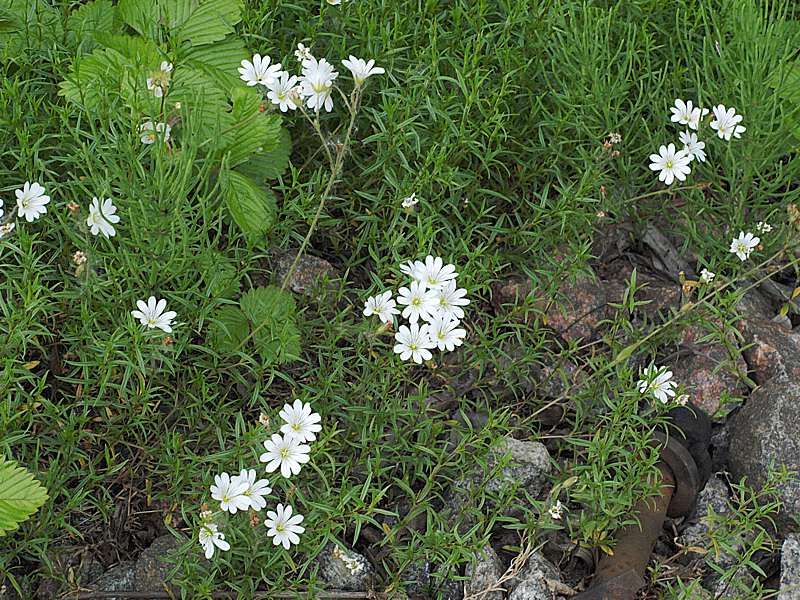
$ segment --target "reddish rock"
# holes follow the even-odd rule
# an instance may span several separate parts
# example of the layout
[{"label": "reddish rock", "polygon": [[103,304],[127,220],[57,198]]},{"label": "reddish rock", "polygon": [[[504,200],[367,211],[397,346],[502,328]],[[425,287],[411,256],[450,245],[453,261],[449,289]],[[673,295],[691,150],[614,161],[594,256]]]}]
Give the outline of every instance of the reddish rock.
[{"label": "reddish rock", "polygon": [[522,305],[532,288],[532,284],[529,278],[519,275],[513,275],[506,279],[492,284],[492,294],[491,303],[495,310],[499,311],[503,305],[509,304],[514,305]]},{"label": "reddish rock", "polygon": [[759,384],[763,384],[774,378],[786,378],[797,381],[800,377],[800,333],[793,332],[787,329],[779,323],[764,318],[746,318],[738,321],[737,326],[743,337],[745,345],[744,357],[752,372],[753,379]]},{"label": "reddish rock", "polygon": [[571,341],[588,340],[595,337],[599,323],[608,317],[608,310],[606,293],[602,282],[583,275],[575,281],[565,281],[559,289],[558,297],[553,301],[546,312],[546,324],[557,332],[566,340]]}]

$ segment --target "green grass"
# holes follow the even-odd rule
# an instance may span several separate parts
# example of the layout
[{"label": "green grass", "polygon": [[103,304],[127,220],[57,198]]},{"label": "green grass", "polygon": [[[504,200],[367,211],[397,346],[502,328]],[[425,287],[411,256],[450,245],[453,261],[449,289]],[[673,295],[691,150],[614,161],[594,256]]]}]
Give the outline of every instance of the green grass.
[{"label": "green grass", "polygon": [[[313,584],[313,558],[329,539],[362,548],[361,530],[369,524],[386,533],[378,571],[384,589],[399,589],[406,567],[428,559],[441,578],[452,577],[495,530],[543,531],[545,497],[514,518],[502,516],[516,501],[514,491],[476,491],[468,532],[455,532],[442,509],[453,481],[468,478],[493,443],[511,430],[519,438],[538,439],[540,426],[528,416],[549,400],[524,393],[524,382],[499,365],[512,347],[516,370],[554,360],[541,318],[527,325],[490,305],[492,284],[517,271],[532,277],[537,295],[558,300],[558,285],[588,268],[593,228],[605,221],[658,222],[720,276],[734,281],[747,270],[727,253],[730,237],[762,220],[779,224],[798,195],[797,106],[778,98],[773,87],[800,43],[800,29],[789,3],[739,0],[597,2],[502,0],[377,0],[332,7],[322,2],[246,2],[237,33],[250,51],[270,55],[295,68],[292,52],[300,40],[338,66],[348,54],[374,59],[388,72],[369,81],[345,168],[307,249],[331,262],[343,276],[336,285],[296,298],[302,349],[299,361],[267,365],[253,351],[220,352],[207,338],[217,308],[274,278],[269,249],[299,246],[311,223],[328,170],[315,133],[297,113],[283,118],[293,140],[291,166],[276,183],[277,217],[267,236],[249,242],[232,222],[198,141],[188,130],[173,149],[142,146],[134,128],[144,118],[108,91],[102,110],[91,116],[56,94],[79,48],[66,19],[73,3],[59,2],[49,12],[25,0],[0,0],[0,9],[30,5],[29,32],[21,41],[0,31],[0,194],[10,212],[14,190],[26,180],[41,182],[53,199],[46,216],[0,241],[0,452],[30,469],[47,487],[51,499],[37,515],[4,543],[0,570],[24,588],[49,577],[65,585],[65,574],[49,566],[57,548],[101,545],[110,527],[121,532],[114,544],[121,558],[136,555],[140,544],[131,534],[151,515],[192,537],[214,473],[256,465],[265,431],[257,419],[299,396],[323,415],[323,434],[301,476],[273,487],[306,517],[307,531],[299,548],[278,552],[242,519],[224,529],[234,549],[206,565],[195,542],[186,545],[176,576],[191,598],[215,589],[235,589],[247,598],[258,585],[279,591]],[[572,398],[577,410],[550,449],[566,465],[555,481],[577,475],[579,484],[564,496],[586,509],[570,535],[588,545],[601,547],[648,484],[653,462],[638,456],[657,420],[638,411],[636,365],[613,357],[653,330],[622,310],[606,346],[565,348],[560,354],[596,376]],[[436,369],[403,364],[391,352],[392,340],[360,315],[364,297],[402,284],[398,264],[430,253],[454,263],[472,300],[466,320],[469,337],[458,357]],[[748,129],[740,141],[706,140],[710,161],[691,174],[690,189],[666,194],[647,165],[649,154],[678,137],[667,110],[677,97],[736,107]],[[460,399],[459,409],[488,413],[491,427],[479,431],[460,426],[449,415],[420,409],[432,391],[465,378],[471,370],[480,373],[476,389]],[[113,240],[91,237],[66,207],[70,201],[85,207],[94,195],[113,196],[123,219]],[[136,301],[154,293],[179,313],[172,346],[140,328],[129,315]],[[730,289],[700,303],[701,320],[730,319]],[[636,348],[647,360],[674,335],[680,319]],[[791,241],[791,230],[783,226],[765,244],[760,261]],[[347,117],[340,101],[322,126],[335,132]],[[78,249],[90,256],[86,272],[75,277],[71,256]],[[614,131],[624,137],[614,158],[601,144]],[[422,514],[428,525],[423,532],[404,529],[404,519]],[[413,213],[400,210],[400,201],[414,191],[422,200]],[[520,311],[537,313],[533,302]]]}]

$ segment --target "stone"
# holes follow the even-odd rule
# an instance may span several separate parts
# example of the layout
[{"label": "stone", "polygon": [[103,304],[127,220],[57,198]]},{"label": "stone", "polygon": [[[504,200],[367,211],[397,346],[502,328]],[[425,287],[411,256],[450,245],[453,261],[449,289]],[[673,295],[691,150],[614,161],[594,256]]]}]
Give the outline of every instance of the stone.
[{"label": "stone", "polygon": [[475,560],[467,566],[465,573],[467,578],[464,584],[464,596],[480,595],[481,600],[503,600],[504,595],[501,590],[486,592],[498,585],[498,581],[505,571],[497,554],[491,546],[487,544],[480,553],[475,556]]},{"label": "stone", "polygon": [[549,453],[544,445],[539,442],[517,440],[511,437],[507,437],[490,451],[487,463],[489,469],[493,469],[506,454],[510,453],[509,465],[502,469],[502,474],[488,482],[487,487],[490,491],[499,491],[505,487],[517,484],[531,495],[535,497],[541,495],[548,483],[548,476],[552,469]]},{"label": "stone", "polygon": [[134,573],[135,581],[135,591],[157,591],[161,592],[167,589],[178,589],[168,584],[170,572],[175,565],[169,561],[169,555],[178,550],[185,541],[167,533],[155,539],[148,548],[143,551],[136,562]]},{"label": "stone", "polygon": [[371,565],[365,557],[355,551],[347,550],[336,544],[330,542],[316,558],[319,568],[317,573],[319,578],[331,589],[362,592],[368,591],[371,580],[374,573]]},{"label": "stone", "polygon": [[[692,405],[703,410],[711,416],[718,411],[725,394],[735,397],[744,397],[748,392],[748,388],[737,373],[747,373],[747,362],[738,354],[732,358],[724,344],[716,341],[708,343],[699,341],[705,336],[705,332],[697,327],[688,327],[683,331],[680,345],[683,352],[673,364],[672,369],[675,379],[685,385]],[[729,339],[729,345],[735,347],[734,341]]]},{"label": "stone", "polygon": [[526,277],[519,275],[512,275],[506,279],[496,282],[491,286],[492,292],[491,299],[491,303],[497,313],[503,306],[508,304],[516,306],[524,304],[526,298],[532,289],[532,285],[531,280]]},{"label": "stone", "polygon": [[787,330],[780,324],[765,318],[746,318],[739,321],[736,325],[743,337],[745,344],[744,357],[752,372],[752,379],[759,384],[763,384],[774,378],[780,377],[796,380],[800,377],[800,332],[792,332]]},{"label": "stone", "polygon": [[[691,559],[706,554],[702,551],[712,551],[713,547],[710,535],[713,524],[708,515],[709,508],[715,514],[726,514],[729,510],[728,501],[731,495],[724,481],[713,474],[698,495],[694,509],[685,521],[690,524],[684,528],[676,539],[677,543],[688,551],[687,558]],[[735,562],[735,557],[725,553],[717,563],[726,568]]]},{"label": "stone", "polygon": [[562,584],[559,570],[538,552],[534,552],[528,559],[517,576],[510,583],[508,600],[546,600],[563,599],[555,594]]},{"label": "stone", "polygon": [[[339,277],[338,271],[326,260],[306,254],[302,254],[295,269],[290,278],[287,289],[299,294],[309,294],[325,282],[329,283]],[[273,264],[273,269],[275,277],[275,284],[280,286],[288,273],[297,254],[297,250],[272,250]]]},{"label": "stone", "polygon": [[800,536],[796,535],[788,535],[782,546],[781,553],[781,567],[780,586],[777,600],[800,600]]},{"label": "stone", "polygon": [[564,281],[559,289],[558,295],[549,305],[545,313],[546,325],[553,329],[564,339],[568,341],[590,340],[595,338],[600,322],[606,319],[608,315],[607,297],[602,283],[595,279],[587,276],[581,276],[576,281]]},{"label": "stone", "polygon": [[[749,484],[757,488],[765,483],[768,467],[773,464],[776,468],[784,466],[796,472],[800,467],[800,384],[781,378],[773,378],[753,392],[745,406],[732,418],[730,452],[730,471],[735,479],[746,477]],[[800,477],[795,473],[777,487],[779,496],[783,503],[783,525],[790,526],[792,515],[800,517]]]},{"label": "stone", "polygon": [[[107,571],[89,587],[94,591],[102,592],[129,591],[134,590],[135,582],[135,563],[132,561],[125,561],[113,567]],[[106,600],[124,600],[124,597],[114,597]]]}]

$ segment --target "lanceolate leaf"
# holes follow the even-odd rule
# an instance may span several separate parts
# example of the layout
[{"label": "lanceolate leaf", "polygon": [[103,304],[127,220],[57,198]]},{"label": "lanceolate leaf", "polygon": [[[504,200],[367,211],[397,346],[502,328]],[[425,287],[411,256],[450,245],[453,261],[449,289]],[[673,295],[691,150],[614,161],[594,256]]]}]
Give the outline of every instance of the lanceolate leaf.
[{"label": "lanceolate leaf", "polygon": [[18,528],[19,524],[28,518],[43,505],[48,496],[44,487],[27,471],[19,466],[13,461],[6,460],[0,456],[0,537]]}]

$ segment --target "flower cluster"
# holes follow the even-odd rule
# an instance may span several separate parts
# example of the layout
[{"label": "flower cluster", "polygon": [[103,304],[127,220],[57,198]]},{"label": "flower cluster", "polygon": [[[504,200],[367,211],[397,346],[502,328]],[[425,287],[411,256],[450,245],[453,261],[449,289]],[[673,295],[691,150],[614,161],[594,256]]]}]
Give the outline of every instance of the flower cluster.
[{"label": "flower cluster", "polygon": [[[309,461],[310,448],[306,442],[314,441],[321,430],[320,415],[312,411],[310,404],[297,399],[292,405],[285,404],[279,415],[283,422],[279,434],[273,434],[271,439],[264,441],[266,452],[261,455],[259,461],[266,463],[266,472],[270,473],[280,469],[282,477],[288,478],[299,473],[303,465]],[[268,479],[258,479],[256,469],[242,469],[238,475],[231,476],[226,472],[216,475],[210,489],[212,499],[217,500],[221,512],[233,515],[240,511],[250,511],[252,521],[257,522],[252,516],[268,506],[266,498],[273,492]],[[301,524],[305,517],[295,513],[291,505],[278,503],[274,510],[268,510],[263,523],[274,545],[282,545],[286,550],[300,541],[299,536],[306,530]],[[216,548],[225,552],[231,548],[214,519],[213,512],[201,512],[201,523],[198,539],[208,559],[212,558]],[[259,419],[262,423],[270,421]]]},{"label": "flower cluster", "polygon": [[638,389],[641,394],[645,395],[652,394],[656,399],[665,404],[669,402],[670,398],[675,398],[677,385],[672,379],[674,374],[665,367],[658,367],[654,365],[649,365],[643,372],[641,378],[638,382]]},{"label": "flower cluster", "polygon": [[[396,302],[390,290],[365,300],[364,316],[377,315],[380,320],[388,325],[394,325],[394,316],[399,314],[408,321],[408,325],[401,325],[396,333],[394,351],[404,361],[410,359],[419,364],[432,358],[431,350],[437,348],[442,351],[451,351],[462,344],[467,332],[459,327],[464,316],[463,307],[471,302],[466,297],[466,290],[457,287],[455,267],[451,264],[445,264],[442,258],[428,255],[424,261],[410,261],[400,266],[401,271],[412,279],[409,286],[400,288]],[[402,312],[398,309],[398,305],[403,306]]]},{"label": "flower cluster", "polygon": [[[659,180],[670,186],[675,180],[684,181],[691,172],[690,163],[694,160],[706,162],[705,142],[697,139],[702,120],[709,113],[708,109],[694,106],[692,100],[684,101],[676,98],[674,106],[670,108],[672,113],[671,121],[689,129],[679,132],[679,138],[683,148],[677,149],[675,144],[661,145],[658,154],[650,154],[650,169],[659,172]],[[728,108],[720,104],[712,108],[713,118],[709,124],[721,140],[730,141],[732,137],[739,138],[746,128],[739,124],[744,117],[737,114],[734,108]]]},{"label": "flower cluster", "polygon": [[[295,110],[304,106],[318,113],[323,109],[328,112],[332,111],[334,82],[339,74],[325,58],[317,59],[305,45],[299,43],[294,54],[301,66],[300,75],[293,75],[282,69],[282,63],[273,63],[269,56],[254,55],[251,60],[243,60],[238,70],[241,78],[248,86],[261,85],[267,89],[267,98],[283,112]],[[341,63],[351,72],[357,89],[364,85],[368,77],[386,72],[383,68],[375,66],[375,60],[366,61],[351,55]]]}]

